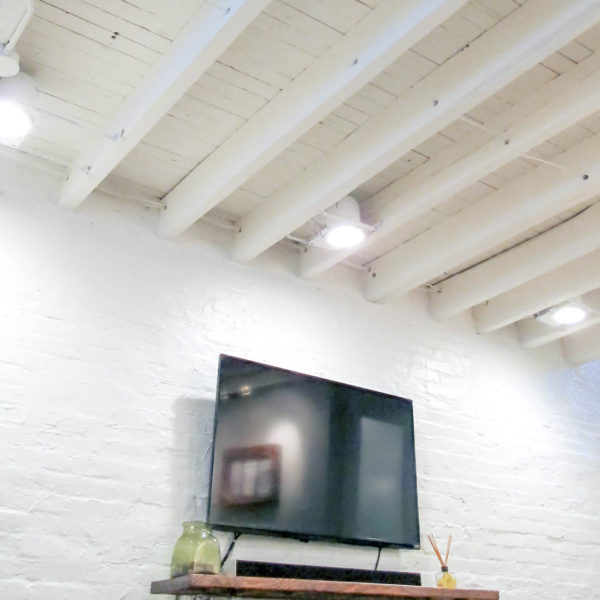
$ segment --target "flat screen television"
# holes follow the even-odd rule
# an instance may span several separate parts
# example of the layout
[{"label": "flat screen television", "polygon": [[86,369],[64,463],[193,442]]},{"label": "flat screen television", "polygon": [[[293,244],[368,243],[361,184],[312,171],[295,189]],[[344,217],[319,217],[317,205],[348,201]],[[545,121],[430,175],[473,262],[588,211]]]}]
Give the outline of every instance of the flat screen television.
[{"label": "flat screen television", "polygon": [[225,355],[220,355],[208,512],[208,521],[215,529],[291,537],[303,540],[325,540],[366,545],[419,548],[419,527],[412,402],[406,399]]}]

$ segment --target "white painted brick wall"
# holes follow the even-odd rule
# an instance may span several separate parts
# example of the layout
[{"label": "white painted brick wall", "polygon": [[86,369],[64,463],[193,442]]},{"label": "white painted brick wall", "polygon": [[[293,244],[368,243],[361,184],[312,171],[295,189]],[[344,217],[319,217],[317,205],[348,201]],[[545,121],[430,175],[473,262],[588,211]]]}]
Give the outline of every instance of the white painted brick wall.
[{"label": "white painted brick wall", "polygon": [[[415,411],[421,530],[444,539],[451,530],[454,540],[451,564],[461,585],[500,589],[503,600],[600,598],[596,581],[600,566],[600,369],[598,364],[567,371],[553,347],[537,353],[520,350],[510,333],[487,337],[474,335],[467,317],[443,324],[432,323],[419,296],[381,306],[365,302],[356,290],[354,273],[336,274],[345,291],[324,279],[318,284],[301,282],[290,274],[288,257],[274,253],[250,267],[229,262],[220,244],[202,242],[196,230],[176,242],[161,241],[154,233],[156,214],[102,200],[90,202],[75,214],[56,209],[49,198],[55,182],[40,176],[36,179],[39,198],[17,193],[0,177],[0,269],[3,284],[0,300],[2,415],[0,422],[0,598],[13,600],[108,599],[148,599],[149,581],[167,577],[171,550],[183,520],[202,516],[205,504],[217,355],[224,352],[413,398]],[[242,537],[236,549],[237,557],[371,568],[377,555],[375,549]],[[419,570],[430,585],[438,564],[425,543],[421,551],[383,550],[381,569]]]}]

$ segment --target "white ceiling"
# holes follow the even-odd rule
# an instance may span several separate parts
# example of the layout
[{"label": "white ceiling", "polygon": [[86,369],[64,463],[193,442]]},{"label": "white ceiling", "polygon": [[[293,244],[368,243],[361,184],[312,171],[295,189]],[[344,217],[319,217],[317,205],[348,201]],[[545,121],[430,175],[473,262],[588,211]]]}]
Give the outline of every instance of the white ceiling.
[{"label": "white ceiling", "polygon": [[[298,277],[323,277],[340,263],[364,270],[365,295],[372,302],[420,289],[428,295],[432,317],[442,320],[471,309],[476,330],[487,333],[516,323],[523,346],[535,347],[561,338],[565,358],[575,364],[600,358],[600,111],[600,0],[589,0],[207,0],[37,0],[33,16],[16,44],[22,71],[32,76],[39,91],[33,110],[35,127],[18,150],[3,149],[4,160],[20,159],[63,171],[66,183],[58,203],[74,210],[98,187],[157,208],[157,234],[174,238],[199,219],[235,231],[231,251],[236,260],[249,261],[282,240],[298,248]],[[362,218],[375,229],[357,250],[340,252],[307,244],[328,222],[324,212],[349,193],[360,201]],[[535,313],[577,296],[596,314],[578,326],[557,328],[533,319]],[[0,9],[15,11],[25,0],[0,0]],[[0,32],[6,43],[11,30],[4,22]]]}]

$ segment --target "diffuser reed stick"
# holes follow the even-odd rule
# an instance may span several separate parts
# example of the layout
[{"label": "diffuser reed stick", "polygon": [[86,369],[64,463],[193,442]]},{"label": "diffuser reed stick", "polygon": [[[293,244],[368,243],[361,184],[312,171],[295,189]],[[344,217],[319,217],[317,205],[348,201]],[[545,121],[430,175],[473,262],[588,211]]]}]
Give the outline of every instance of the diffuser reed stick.
[{"label": "diffuser reed stick", "polygon": [[451,534],[450,534],[448,539],[446,555],[445,556],[444,565],[446,566],[448,565],[448,561],[450,549],[452,538]]},{"label": "diffuser reed stick", "polygon": [[442,567],[447,567],[452,538],[451,534],[448,539],[446,552],[445,559],[443,559],[433,534],[429,534],[428,537],[434,551],[439,560]]},{"label": "diffuser reed stick", "polygon": [[428,538],[432,546],[434,551],[440,562],[442,567],[446,566],[445,565],[444,561],[438,548],[437,544],[433,535],[429,533]]}]

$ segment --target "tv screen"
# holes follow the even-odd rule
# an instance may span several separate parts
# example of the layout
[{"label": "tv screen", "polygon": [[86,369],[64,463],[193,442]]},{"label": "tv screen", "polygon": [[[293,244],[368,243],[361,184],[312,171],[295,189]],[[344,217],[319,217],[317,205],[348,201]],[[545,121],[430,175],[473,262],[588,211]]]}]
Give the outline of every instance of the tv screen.
[{"label": "tv screen", "polygon": [[373,545],[419,548],[419,532],[412,404],[410,400],[228,356],[220,356],[214,434],[208,520],[216,529]]}]

